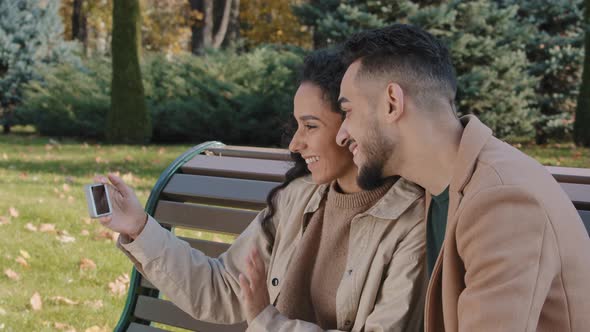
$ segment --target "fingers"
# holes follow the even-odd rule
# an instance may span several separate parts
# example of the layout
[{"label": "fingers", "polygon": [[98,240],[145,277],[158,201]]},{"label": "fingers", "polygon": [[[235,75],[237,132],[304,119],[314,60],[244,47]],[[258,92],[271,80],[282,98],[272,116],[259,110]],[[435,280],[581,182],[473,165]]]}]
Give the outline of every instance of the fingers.
[{"label": "fingers", "polygon": [[241,291],[242,297],[248,302],[251,300],[252,296],[252,289],[250,288],[250,284],[246,276],[242,274],[239,275],[239,280]]},{"label": "fingers", "polygon": [[112,220],[112,217],[110,216],[104,216],[106,217],[102,217],[98,218],[99,222],[104,226],[108,226]]},{"label": "fingers", "polygon": [[128,196],[132,191],[130,187],[128,187],[125,183],[120,177],[113,173],[108,173],[108,178],[116,189],[121,192],[124,196]]},{"label": "fingers", "polygon": [[258,273],[264,277],[266,276],[266,269],[264,261],[258,251],[257,248],[253,248],[251,255],[251,258]]},{"label": "fingers", "polygon": [[108,184],[108,179],[105,177],[101,175],[97,175],[93,177],[94,182],[99,183]]}]

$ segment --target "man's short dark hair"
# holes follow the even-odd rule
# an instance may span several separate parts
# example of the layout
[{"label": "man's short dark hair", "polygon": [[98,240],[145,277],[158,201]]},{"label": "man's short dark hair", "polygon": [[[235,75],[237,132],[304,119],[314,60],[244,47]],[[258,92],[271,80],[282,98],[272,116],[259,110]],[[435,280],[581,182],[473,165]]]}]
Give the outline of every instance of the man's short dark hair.
[{"label": "man's short dark hair", "polygon": [[358,80],[366,77],[375,78],[381,78],[397,82],[408,95],[420,98],[436,95],[448,98],[452,104],[456,93],[457,83],[455,74],[448,49],[431,34],[415,26],[403,24],[395,24],[387,27],[360,32],[350,37],[343,45],[343,56],[345,64],[349,65],[360,59],[362,63],[357,75]]}]

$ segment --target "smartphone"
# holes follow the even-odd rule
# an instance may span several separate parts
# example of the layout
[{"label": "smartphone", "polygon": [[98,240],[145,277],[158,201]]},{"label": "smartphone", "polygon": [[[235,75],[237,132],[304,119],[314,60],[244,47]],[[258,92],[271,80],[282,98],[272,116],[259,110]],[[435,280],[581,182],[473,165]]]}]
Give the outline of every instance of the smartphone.
[{"label": "smartphone", "polygon": [[85,191],[88,207],[89,213],[91,218],[97,218],[110,215],[112,211],[108,190],[105,184],[99,183],[94,184],[86,185],[84,189]]}]

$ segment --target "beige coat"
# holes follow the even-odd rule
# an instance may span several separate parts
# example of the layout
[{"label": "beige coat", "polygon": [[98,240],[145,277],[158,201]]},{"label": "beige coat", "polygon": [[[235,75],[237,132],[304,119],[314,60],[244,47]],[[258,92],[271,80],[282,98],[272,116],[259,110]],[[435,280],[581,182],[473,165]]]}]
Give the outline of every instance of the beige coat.
[{"label": "beige coat", "polygon": [[[210,322],[233,323],[245,321],[245,312],[239,300],[240,288],[237,276],[245,270],[246,256],[253,247],[257,247],[268,267],[267,282],[271,303],[276,303],[288,265],[302,236],[304,215],[316,211],[328,185],[311,185],[308,177],[294,181],[278,195],[277,213],[275,217],[276,238],[272,252],[267,251],[267,242],[260,225],[264,210],[236,240],[228,250],[218,258],[210,258],[173,236],[150,217],[145,228],[135,241],[125,244],[128,240],[121,236],[118,245],[132,260],[139,271],[179,307],[197,319]],[[347,266],[338,288],[336,301],[338,330],[346,331],[420,331],[422,326],[425,286],[423,271],[425,243],[424,201],[423,189],[401,178],[375,205],[366,212],[355,216],[351,224]],[[317,325],[304,321],[288,319],[277,311],[274,306],[268,306],[250,325],[248,331],[322,331]]]},{"label": "beige coat", "polygon": [[543,331],[549,332],[590,331],[590,241],[578,214],[568,197],[543,166],[507,144],[493,137],[491,130],[473,116],[462,117],[465,127],[460,145],[457,163],[450,185],[448,220],[444,243],[428,287],[425,317],[426,332],[443,331]]}]

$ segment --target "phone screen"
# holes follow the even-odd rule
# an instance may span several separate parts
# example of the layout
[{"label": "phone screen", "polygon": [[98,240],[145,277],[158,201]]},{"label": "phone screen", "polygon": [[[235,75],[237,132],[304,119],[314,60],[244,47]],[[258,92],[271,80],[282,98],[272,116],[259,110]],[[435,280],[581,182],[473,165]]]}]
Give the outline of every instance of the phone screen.
[{"label": "phone screen", "polygon": [[101,185],[97,186],[93,186],[92,189],[92,194],[94,201],[94,206],[95,204],[97,214],[100,215],[110,212],[108,202],[107,204],[106,190],[105,192],[106,189],[104,185]]}]

